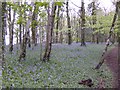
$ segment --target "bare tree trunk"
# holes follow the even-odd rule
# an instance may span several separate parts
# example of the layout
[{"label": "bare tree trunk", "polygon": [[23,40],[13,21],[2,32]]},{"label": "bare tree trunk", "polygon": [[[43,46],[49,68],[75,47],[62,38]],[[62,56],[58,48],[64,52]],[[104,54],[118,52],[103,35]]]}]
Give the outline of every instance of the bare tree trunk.
[{"label": "bare tree trunk", "polygon": [[58,6],[57,16],[57,20],[56,29],[57,30],[56,33],[56,43],[58,43],[58,33],[59,21],[60,20],[59,15],[60,10],[61,6]]},{"label": "bare tree trunk", "polygon": [[46,42],[45,46],[46,44],[45,48],[45,52],[43,57],[43,61],[46,61],[48,59],[47,55],[49,47],[49,43],[50,39],[49,41],[49,36],[50,30],[49,32],[50,24],[50,14],[49,10],[50,12],[50,7],[48,6],[47,14],[48,14],[47,29],[46,30],[47,35],[46,36]]},{"label": "bare tree trunk", "polygon": [[47,32],[47,38],[46,42],[45,53],[43,57],[43,61],[49,61],[50,57],[51,50],[52,46],[52,37],[54,24],[54,21],[56,8],[55,2],[53,2],[52,5],[51,16],[49,12],[48,13],[48,19]]},{"label": "bare tree trunk", "polygon": [[[95,0],[93,0],[92,5],[92,22],[94,26],[96,23],[96,9],[95,4]],[[93,28],[92,41],[94,44],[95,42],[95,36],[94,32],[96,28]],[[98,41],[98,38],[97,39]]]},{"label": "bare tree trunk", "polygon": [[70,20],[69,11],[68,6],[69,8],[68,4],[68,0],[67,0],[66,4],[66,8],[67,12],[66,10],[67,15],[67,19],[68,31],[68,44],[69,46],[72,42],[71,30],[69,29],[71,29]]},{"label": "bare tree trunk", "polygon": [[[3,46],[2,45],[2,28],[3,30],[2,25],[2,2],[0,2],[0,46]],[[3,60],[2,53],[2,48],[0,47],[0,69],[2,66],[2,58]]]},{"label": "bare tree trunk", "polygon": [[[117,4],[118,10],[118,33],[117,31],[118,39],[118,74],[120,73],[120,1],[118,0]],[[117,81],[118,79],[118,87],[116,88],[120,88],[120,75],[118,75],[118,77]]]},{"label": "bare tree trunk", "polygon": [[62,45],[63,41],[63,34],[62,29],[64,25],[63,14],[62,12],[60,20],[60,29],[61,31],[60,32],[59,41]]},{"label": "bare tree trunk", "polygon": [[37,30],[36,28],[37,24],[37,15],[36,11],[37,7],[36,9],[36,2],[34,5],[34,9],[32,19],[32,29],[31,27],[32,35],[32,43],[35,47],[37,44],[37,36],[36,38]]},{"label": "bare tree trunk", "polygon": [[2,49],[2,66],[4,69],[5,65],[5,60],[4,56],[5,50],[5,38],[6,24],[6,2],[2,2],[2,47],[1,45]]},{"label": "bare tree trunk", "polygon": [[[22,38],[22,24],[20,22],[19,27],[19,42],[21,48]],[[21,14],[22,7],[20,1],[18,4],[20,7],[20,13],[19,17],[22,17],[22,12]]]},{"label": "bare tree trunk", "polygon": [[[22,42],[20,55],[18,60],[19,62],[25,60],[26,56],[26,51],[27,43],[29,36],[29,29],[31,21],[28,17],[28,21],[26,18],[27,21],[25,29],[25,35],[23,32],[23,38]],[[29,10],[29,15],[27,16],[31,17],[32,16],[32,12],[30,11]]]},{"label": "bare tree trunk", "polygon": [[82,0],[81,3],[82,7],[81,8],[81,20],[82,18],[81,25],[81,46],[86,46],[85,39],[85,11],[84,4],[84,0]]},{"label": "bare tree trunk", "polygon": [[[112,35],[114,30],[115,22],[117,18],[118,10],[118,1],[116,5],[116,10],[113,20],[110,30],[109,35],[107,39],[106,46],[102,54],[101,60],[97,66],[96,65],[95,69],[99,69],[102,65],[104,62],[104,56],[106,53],[110,42],[110,38]],[[120,3],[120,2],[119,1],[119,3]]]},{"label": "bare tree trunk", "polygon": [[13,32],[15,19],[15,13],[16,15],[15,9],[13,15],[13,20],[11,20],[11,7],[9,7],[9,23],[10,21],[9,26],[9,42],[10,40],[9,45],[9,51],[12,52],[13,50]]},{"label": "bare tree trunk", "polygon": [[48,51],[48,60],[49,60],[51,52],[52,46],[52,36],[54,25],[55,14],[56,8],[55,2],[53,2],[51,14],[51,18],[50,25],[51,23],[50,27],[51,25],[50,32],[50,40],[49,45],[50,47]]},{"label": "bare tree trunk", "polygon": [[97,32],[96,35],[96,43],[99,44],[99,32]]}]

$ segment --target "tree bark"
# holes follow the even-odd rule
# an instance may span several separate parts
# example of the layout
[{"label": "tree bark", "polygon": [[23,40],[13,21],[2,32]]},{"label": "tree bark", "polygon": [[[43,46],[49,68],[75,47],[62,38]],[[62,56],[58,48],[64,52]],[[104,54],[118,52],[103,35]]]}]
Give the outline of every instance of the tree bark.
[{"label": "tree bark", "polygon": [[84,4],[84,0],[81,0],[81,6],[82,4],[81,11],[81,17],[82,21],[81,22],[81,46],[86,46],[85,39],[85,11]]},{"label": "tree bark", "polygon": [[[94,26],[96,23],[96,9],[95,4],[95,0],[93,0],[92,5],[92,22]],[[95,36],[94,32],[96,28],[93,28],[92,41],[94,44],[95,42]],[[98,42],[98,37],[97,40]]]},{"label": "tree bark", "polygon": [[54,21],[56,8],[55,2],[53,2],[52,5],[51,16],[48,10],[48,19],[47,32],[47,37],[45,38],[47,38],[46,42],[45,53],[43,57],[43,61],[49,61],[50,57],[51,50],[52,46],[52,37],[54,24]]},{"label": "tree bark", "polygon": [[58,6],[57,16],[57,20],[56,29],[57,30],[56,33],[56,43],[58,43],[58,33],[59,23],[60,17],[59,19],[59,14],[61,6]]},{"label": "tree bark", "polygon": [[2,28],[3,30],[2,25],[2,2],[0,2],[0,69],[2,65],[2,58],[3,60],[2,53],[2,46],[1,48],[2,44]]},{"label": "tree bark", "polygon": [[68,1],[69,0],[67,0],[66,4],[66,8],[67,18],[68,32],[68,45],[71,45],[72,41],[71,30],[70,19],[69,12],[68,6],[69,7],[68,3],[69,5]]},{"label": "tree bark", "polygon": [[10,21],[9,26],[9,42],[10,40],[9,45],[9,51],[12,52],[13,50],[13,31],[14,27],[15,17],[16,11],[14,9],[13,16],[13,20],[11,20],[11,7],[9,5],[9,23]]},{"label": "tree bark", "polygon": [[[117,34],[118,42],[118,74],[120,73],[120,1],[118,0],[117,4],[118,10],[118,30]],[[118,77],[117,81],[118,79],[118,87],[116,88],[120,88],[120,75],[118,75]]]},{"label": "tree bark", "polygon": [[32,35],[32,43],[35,47],[37,44],[37,36],[36,38],[37,30],[36,28],[37,24],[37,15],[36,11],[37,7],[36,8],[36,4],[35,2],[34,9],[32,19],[32,29],[31,27]]},{"label": "tree bark", "polygon": [[[26,51],[27,43],[29,36],[29,29],[31,21],[28,17],[28,20],[25,18],[27,21],[25,29],[25,35],[23,32],[23,38],[22,42],[21,47],[20,55],[18,60],[19,62],[25,60],[26,58]],[[29,15],[27,16],[31,17],[32,16],[32,12],[30,11],[29,10]]]},{"label": "tree bark", "polygon": [[60,18],[60,32],[59,41],[62,45],[63,41],[63,34],[62,29],[64,25],[63,15],[63,11]]},{"label": "tree bark", "polygon": [[6,55],[4,55],[5,51],[5,38],[6,24],[6,2],[2,2],[2,47],[1,45],[2,51],[2,66],[4,69],[5,65],[5,60],[4,56]]}]

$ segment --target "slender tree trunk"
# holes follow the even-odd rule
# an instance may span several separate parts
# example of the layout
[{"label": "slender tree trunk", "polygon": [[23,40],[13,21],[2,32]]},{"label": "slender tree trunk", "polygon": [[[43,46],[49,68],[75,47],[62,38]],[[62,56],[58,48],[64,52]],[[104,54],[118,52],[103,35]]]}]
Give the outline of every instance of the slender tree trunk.
[{"label": "slender tree trunk", "polygon": [[82,7],[81,8],[81,20],[82,18],[81,25],[81,46],[86,46],[85,39],[85,11],[84,4],[84,0],[82,0],[81,3]]},{"label": "slender tree trunk", "polygon": [[99,44],[99,33],[97,31],[96,36],[96,43]]},{"label": "slender tree trunk", "polygon": [[[76,43],[80,42],[79,41],[79,28],[80,27],[76,26],[76,40],[77,38]],[[80,24],[79,20],[77,25],[81,25]]]},{"label": "slender tree trunk", "polygon": [[[94,22],[92,22],[94,26],[96,23],[96,9],[95,4],[95,0],[93,0],[92,5],[93,9],[92,7],[92,21]],[[93,28],[92,41],[94,44],[95,42],[95,36],[94,32],[96,28]],[[96,41],[98,42],[98,37]]]},{"label": "slender tree trunk", "polygon": [[[120,73],[120,1],[118,0],[117,4],[118,8],[118,34],[117,32],[118,36],[118,74]],[[117,81],[118,79],[118,87],[116,88],[120,88],[120,75],[118,75],[118,77]]]},{"label": "slender tree trunk", "polygon": [[63,41],[63,34],[62,29],[64,25],[63,14],[62,12],[60,20],[60,31],[61,29],[60,34],[59,38],[60,36],[59,41],[62,45]]},{"label": "slender tree trunk", "polygon": [[45,53],[43,57],[43,61],[49,61],[50,57],[51,50],[52,46],[52,37],[54,24],[54,21],[56,8],[55,2],[53,2],[52,5],[51,16],[49,12],[48,13],[48,20],[47,33],[47,38],[46,42]]},{"label": "slender tree trunk", "polygon": [[49,10],[50,12],[50,7],[48,5],[47,15],[48,13],[48,19],[47,24],[46,35],[47,33],[46,37],[46,41],[45,52],[43,57],[43,61],[47,61],[48,58],[47,55],[49,47],[49,43],[50,39],[49,41],[49,36],[50,30],[49,32],[50,24],[50,14]]},{"label": "slender tree trunk", "polygon": [[[26,58],[26,51],[27,43],[29,36],[29,29],[31,21],[28,17],[28,20],[25,18],[27,21],[25,29],[25,35],[23,32],[23,38],[22,42],[21,47],[20,55],[18,60],[19,62],[25,60]],[[32,13],[33,12],[29,11],[29,15],[27,16],[31,17]]]},{"label": "slender tree trunk", "polygon": [[11,20],[11,7],[9,7],[9,22],[10,20],[9,27],[9,42],[10,40],[9,45],[9,51],[12,52],[13,50],[13,31],[14,27],[15,17],[16,11],[14,9],[13,16],[13,20]]},{"label": "slender tree trunk", "polygon": [[62,6],[58,6],[57,16],[57,20],[56,29],[57,30],[56,33],[56,43],[58,43],[58,33],[59,21],[60,20],[59,16],[60,8]]},{"label": "slender tree trunk", "polygon": [[68,31],[68,45],[71,45],[72,41],[71,31],[70,28],[71,30],[70,19],[69,12],[68,5],[69,7],[68,3],[69,5],[68,1],[69,0],[67,0],[66,4],[66,8],[67,12],[66,10],[67,15],[67,19]]},{"label": "slender tree trunk", "polygon": [[19,41],[21,47],[22,39],[22,24],[19,25],[19,31],[20,29],[19,34]]},{"label": "slender tree trunk", "polygon": [[4,69],[5,65],[5,60],[4,56],[5,50],[5,38],[6,24],[6,2],[2,2],[2,47],[1,45],[2,49],[2,66]]},{"label": "slender tree trunk", "polygon": [[[48,51],[48,58],[51,58],[50,57],[52,46],[52,36],[54,25],[55,14],[56,8],[55,2],[53,2],[51,14],[51,18],[50,25],[51,23],[50,27],[51,25],[50,30],[50,41],[49,45],[50,47]],[[50,59],[48,59],[48,60],[49,60]]]},{"label": "slender tree trunk", "polygon": [[2,2],[0,0],[0,69],[2,65],[2,58],[3,60],[2,53],[2,46],[1,48],[2,44],[2,28],[3,30],[2,25]]},{"label": "slender tree trunk", "polygon": [[28,45],[29,49],[31,46],[30,35],[30,31],[28,29]]},{"label": "slender tree trunk", "polygon": [[32,29],[31,27],[32,35],[32,43],[35,47],[37,44],[37,36],[36,38],[37,31],[36,26],[37,28],[37,15],[36,11],[37,7],[36,9],[36,4],[35,2],[34,9],[32,19]]},{"label": "slender tree trunk", "polygon": [[116,18],[117,20],[118,8],[118,1],[116,5],[116,10],[113,20],[110,30],[109,35],[107,39],[106,45],[104,50],[102,54],[101,60],[97,66],[96,65],[95,69],[99,69],[102,65],[104,62],[104,56],[106,53],[108,49],[108,47],[110,43],[110,37],[112,36],[115,24]]}]

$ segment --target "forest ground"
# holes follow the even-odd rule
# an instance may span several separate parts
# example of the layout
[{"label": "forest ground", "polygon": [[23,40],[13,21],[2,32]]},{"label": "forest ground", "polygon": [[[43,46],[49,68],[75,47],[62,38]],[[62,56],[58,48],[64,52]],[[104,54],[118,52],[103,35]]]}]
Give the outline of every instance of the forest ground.
[{"label": "forest ground", "polygon": [[105,57],[105,61],[108,67],[109,67],[113,74],[114,78],[113,83],[113,87],[117,88],[118,86],[118,47],[116,46],[117,47],[113,48],[109,51],[107,53]]},{"label": "forest ground", "polygon": [[[30,88],[41,88],[45,87],[54,88],[89,88],[88,86],[84,85],[79,85],[78,82],[86,79],[91,78],[94,84],[94,85],[91,87],[96,88],[99,86],[100,82],[100,80],[104,80],[104,87],[106,88],[110,88],[114,87],[112,85],[113,76],[112,73],[106,64],[104,63],[100,69],[99,70],[95,70],[94,67],[99,63],[102,53],[103,50],[105,46],[105,44],[92,44],[88,43],[86,47],[81,47],[80,44],[73,43],[72,45],[62,44],[53,44],[52,50],[51,57],[50,61],[45,63],[40,60],[40,45],[36,46],[34,49],[28,48],[27,49],[27,54],[26,61],[22,61],[21,63],[18,62],[19,52],[21,50],[15,48],[14,51],[14,53],[12,55],[6,52],[6,66],[7,70],[2,72],[4,73],[3,74],[2,73],[3,79],[2,81],[3,87],[10,87],[10,86],[19,88],[23,87]],[[109,49],[113,47],[113,46],[109,48]]]}]

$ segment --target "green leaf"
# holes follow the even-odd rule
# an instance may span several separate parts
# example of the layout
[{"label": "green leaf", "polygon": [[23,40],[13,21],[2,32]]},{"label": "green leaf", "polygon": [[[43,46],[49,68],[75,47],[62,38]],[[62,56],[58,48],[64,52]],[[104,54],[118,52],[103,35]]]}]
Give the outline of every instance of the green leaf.
[{"label": "green leaf", "polygon": [[55,2],[55,5],[62,6],[63,6],[63,2]]}]

